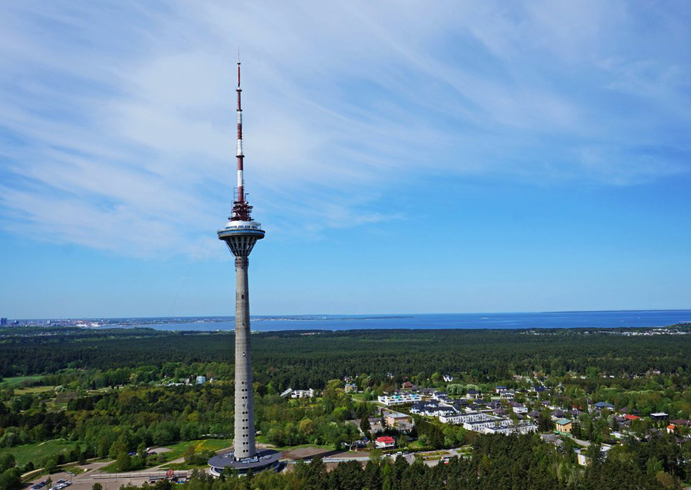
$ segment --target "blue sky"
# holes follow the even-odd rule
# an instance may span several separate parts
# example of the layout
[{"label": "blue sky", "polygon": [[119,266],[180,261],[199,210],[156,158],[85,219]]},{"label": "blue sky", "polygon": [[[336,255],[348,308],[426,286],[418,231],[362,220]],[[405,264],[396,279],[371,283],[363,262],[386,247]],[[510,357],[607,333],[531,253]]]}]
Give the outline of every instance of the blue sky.
[{"label": "blue sky", "polygon": [[234,171],[234,65],[238,45],[243,59],[246,183],[255,217],[268,233],[250,257],[253,314],[467,312],[691,308],[691,30],[691,5],[687,2],[572,1],[326,2],[57,2],[30,0],[0,3],[0,315],[12,318],[201,315],[233,315],[234,271],[229,252],[214,236],[230,212]]}]

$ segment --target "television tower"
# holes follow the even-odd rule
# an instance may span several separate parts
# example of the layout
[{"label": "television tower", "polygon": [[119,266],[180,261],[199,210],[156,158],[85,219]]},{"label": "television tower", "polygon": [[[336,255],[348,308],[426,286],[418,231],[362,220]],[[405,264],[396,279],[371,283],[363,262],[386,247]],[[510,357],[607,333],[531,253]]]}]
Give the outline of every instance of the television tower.
[{"label": "television tower", "polygon": [[241,473],[251,470],[255,472],[277,465],[280,453],[270,450],[257,451],[255,445],[255,431],[250,338],[251,333],[250,326],[248,272],[248,258],[257,240],[263,239],[265,235],[260,223],[252,220],[251,215],[252,206],[247,202],[244,187],[244,157],[242,141],[242,121],[240,63],[238,58],[237,69],[238,82],[237,87],[237,194],[229,220],[224,228],[218,231],[218,238],[224,241],[235,258],[236,286],[235,351],[235,404],[234,427],[234,448],[233,452],[212,458],[209,462],[212,474],[219,475],[225,467],[233,467]]}]

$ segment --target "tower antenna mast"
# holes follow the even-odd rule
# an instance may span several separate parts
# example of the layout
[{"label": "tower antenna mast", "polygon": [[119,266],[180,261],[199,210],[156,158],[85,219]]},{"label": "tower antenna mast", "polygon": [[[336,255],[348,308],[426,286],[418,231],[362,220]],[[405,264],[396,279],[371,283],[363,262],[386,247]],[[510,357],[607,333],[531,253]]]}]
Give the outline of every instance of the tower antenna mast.
[{"label": "tower antenna mast", "polygon": [[246,202],[244,187],[244,163],[242,113],[241,96],[242,92],[241,83],[241,66],[238,49],[237,76],[237,106],[236,110],[237,118],[237,143],[236,148],[237,170],[237,196],[233,208],[231,220],[236,221],[251,221],[251,213],[252,207]]}]

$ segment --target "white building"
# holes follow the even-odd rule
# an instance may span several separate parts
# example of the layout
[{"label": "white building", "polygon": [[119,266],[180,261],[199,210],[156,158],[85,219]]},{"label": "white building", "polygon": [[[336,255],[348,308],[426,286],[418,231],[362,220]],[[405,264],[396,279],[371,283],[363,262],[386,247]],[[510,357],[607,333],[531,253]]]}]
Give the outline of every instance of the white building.
[{"label": "white building", "polygon": [[294,399],[303,398],[311,398],[315,396],[314,389],[302,390],[294,390],[291,388],[289,388],[282,393],[281,393],[280,397],[285,397],[289,396]]},{"label": "white building", "polygon": [[528,424],[521,424],[514,427],[514,431],[520,434],[523,434],[537,432],[538,428],[537,425],[530,423],[526,423]]},{"label": "white building", "polygon": [[524,434],[538,431],[537,430],[537,426],[533,424],[525,424],[513,426],[510,420],[502,420],[501,423],[492,427],[487,427],[483,428],[480,432],[487,434],[500,434],[504,435],[515,434]]},{"label": "white building", "polygon": [[491,428],[506,422],[506,419],[501,419],[497,417],[494,417],[491,419],[468,422],[463,423],[463,427],[467,430],[478,432],[484,432],[486,429]]},{"label": "white building", "polygon": [[422,401],[422,397],[418,394],[408,393],[395,393],[397,394],[379,396],[377,400],[387,406],[399,405],[404,404],[414,403]]},{"label": "white building", "polygon": [[485,434],[497,434],[508,435],[514,432],[514,428],[506,425],[497,425],[492,427],[488,427],[480,431]]},{"label": "white building", "polygon": [[313,389],[309,389],[307,390],[293,390],[290,394],[291,398],[313,398],[315,394]]},{"label": "white building", "polygon": [[439,421],[443,423],[458,424],[464,424],[468,422],[497,421],[499,418],[484,412],[466,412],[460,414],[444,416],[439,416]]}]

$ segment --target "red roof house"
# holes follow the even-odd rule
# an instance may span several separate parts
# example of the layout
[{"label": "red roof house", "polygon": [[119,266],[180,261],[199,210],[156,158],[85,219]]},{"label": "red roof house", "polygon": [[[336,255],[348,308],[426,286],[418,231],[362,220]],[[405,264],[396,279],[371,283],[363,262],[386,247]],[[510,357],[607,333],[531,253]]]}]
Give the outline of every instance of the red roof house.
[{"label": "red roof house", "polygon": [[395,445],[395,440],[393,437],[387,436],[384,436],[380,437],[375,440],[375,444],[377,448],[393,448]]}]

